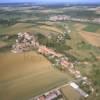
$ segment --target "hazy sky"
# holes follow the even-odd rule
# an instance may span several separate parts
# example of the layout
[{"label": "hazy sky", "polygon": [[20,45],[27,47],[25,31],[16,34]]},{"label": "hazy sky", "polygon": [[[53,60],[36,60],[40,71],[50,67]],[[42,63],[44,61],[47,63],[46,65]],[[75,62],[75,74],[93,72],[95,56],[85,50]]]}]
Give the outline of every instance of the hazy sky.
[{"label": "hazy sky", "polygon": [[78,3],[76,2],[84,3],[88,2],[89,3],[100,3],[100,0],[0,0],[0,3],[6,2],[4,3],[9,2],[35,2],[48,3],[52,3],[56,2],[54,3],[59,2],[57,3],[64,2],[69,2]]}]

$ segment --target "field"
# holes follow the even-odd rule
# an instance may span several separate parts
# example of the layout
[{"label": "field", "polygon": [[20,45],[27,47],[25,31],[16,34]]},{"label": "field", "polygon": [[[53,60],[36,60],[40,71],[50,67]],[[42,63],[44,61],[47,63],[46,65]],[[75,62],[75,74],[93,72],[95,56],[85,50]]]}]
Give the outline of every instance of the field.
[{"label": "field", "polygon": [[89,24],[82,30],[90,32],[98,33],[99,29],[100,29],[100,25],[96,24]]},{"label": "field", "polygon": [[[30,32],[37,33],[35,32],[44,33],[46,34],[47,33],[52,33],[50,32],[55,33],[61,33],[62,31],[61,27],[59,30],[59,27],[55,27],[54,25],[48,26],[48,24],[44,22],[42,24],[38,23],[35,24],[35,25],[31,23],[17,23],[14,25],[7,27],[0,27],[0,33],[7,34],[17,34],[19,32],[27,32],[25,31]],[[43,25],[44,24],[46,25]]]},{"label": "field", "polygon": [[[31,31],[32,31],[32,28],[28,26],[30,26],[30,24],[16,23],[18,24],[13,25],[8,27],[8,26],[1,27],[0,29],[0,33],[7,34],[17,34],[18,32]],[[28,28],[27,29],[27,27],[28,27]]]},{"label": "field", "polygon": [[35,96],[44,92],[67,82],[73,78],[66,73],[60,72],[60,71],[52,67],[51,63],[42,56],[32,51],[33,52],[29,52],[20,54],[14,54],[10,53],[0,54],[0,100],[26,100],[33,96]]},{"label": "field", "polygon": [[[80,24],[76,24],[76,27],[79,34],[89,43],[95,46],[100,47],[100,34],[98,33],[97,33],[100,27],[99,25],[97,26],[92,25],[92,24],[88,26],[84,24],[78,23]],[[78,27],[78,28],[77,29],[77,27]]]},{"label": "field", "polygon": [[[100,60],[96,59],[98,56],[100,59],[100,25],[95,24],[91,23],[86,23],[71,21],[50,21],[49,18],[50,16],[61,15],[65,15],[77,18],[90,18],[91,16],[94,18],[99,18],[100,14],[96,14],[95,11],[88,10],[91,8],[79,7],[64,7],[62,8],[53,6],[49,7],[44,7],[40,6],[42,7],[31,8],[33,7],[9,7],[0,9],[0,100],[27,100],[33,96],[34,96],[38,95],[63,84],[73,79],[69,74],[64,72],[60,71],[51,64],[46,58],[39,54],[38,54],[34,51],[32,51],[20,54],[14,54],[10,52],[12,44],[16,43],[15,42],[16,37],[15,35],[19,32],[32,32],[32,33],[45,35],[45,36],[44,40],[40,38],[41,42],[48,43],[50,42],[49,46],[54,46],[54,50],[56,46],[55,44],[57,43],[54,41],[56,35],[64,33],[68,33],[67,32],[68,29],[72,31],[68,34],[70,37],[70,39],[65,39],[65,45],[61,44],[62,45],[58,45],[58,51],[62,53],[62,52],[73,62],[77,62],[79,63],[75,63],[75,68],[79,70],[82,74],[83,75],[89,77],[98,93],[99,93],[100,89],[98,88],[100,84],[99,80],[100,74],[98,74],[100,69]],[[5,35],[11,36],[9,35],[13,35],[11,38],[5,39]],[[95,97],[89,100],[100,100],[100,99],[93,99],[96,97]],[[54,37],[52,39],[50,38],[45,37],[48,36]],[[66,49],[68,45],[71,49]],[[51,40],[45,42],[46,39]],[[5,34],[4,38],[1,36]],[[67,92],[67,89],[63,91]],[[99,98],[99,96],[97,96],[97,98]]]}]

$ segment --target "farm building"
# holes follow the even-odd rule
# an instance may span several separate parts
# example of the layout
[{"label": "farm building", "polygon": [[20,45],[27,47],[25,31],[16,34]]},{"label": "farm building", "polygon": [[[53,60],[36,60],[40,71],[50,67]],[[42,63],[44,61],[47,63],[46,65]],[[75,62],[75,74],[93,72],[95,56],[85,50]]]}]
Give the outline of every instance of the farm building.
[{"label": "farm building", "polygon": [[89,97],[88,96],[88,94],[81,89],[79,87],[76,83],[72,82],[70,83],[69,83],[71,87],[72,87],[77,91],[81,94],[80,95],[84,97],[85,98]]}]

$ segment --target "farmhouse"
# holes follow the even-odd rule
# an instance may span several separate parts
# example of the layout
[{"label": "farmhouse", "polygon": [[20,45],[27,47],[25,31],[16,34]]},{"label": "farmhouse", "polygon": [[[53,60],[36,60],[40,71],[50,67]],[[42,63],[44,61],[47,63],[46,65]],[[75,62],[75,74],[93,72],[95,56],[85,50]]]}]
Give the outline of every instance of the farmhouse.
[{"label": "farmhouse", "polygon": [[69,68],[67,67],[71,64],[69,62],[65,60],[61,60],[60,64],[66,68]]}]

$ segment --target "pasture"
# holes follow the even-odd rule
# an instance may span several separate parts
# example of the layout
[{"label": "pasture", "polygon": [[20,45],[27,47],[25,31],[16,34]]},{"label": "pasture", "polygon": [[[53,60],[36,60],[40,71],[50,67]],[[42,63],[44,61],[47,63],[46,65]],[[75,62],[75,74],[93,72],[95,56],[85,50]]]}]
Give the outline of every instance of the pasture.
[{"label": "pasture", "polygon": [[22,54],[5,53],[1,53],[0,56],[0,100],[26,100],[33,96],[35,96],[47,91],[51,89],[61,85],[68,81],[72,80],[72,77],[67,73],[62,72],[58,70],[57,69],[52,67],[51,63],[45,58],[41,55],[36,53],[37,52],[32,51],[31,52],[21,53]]}]

